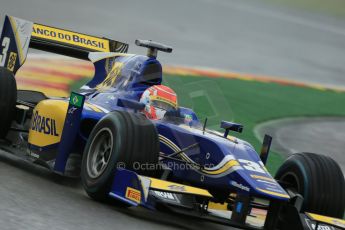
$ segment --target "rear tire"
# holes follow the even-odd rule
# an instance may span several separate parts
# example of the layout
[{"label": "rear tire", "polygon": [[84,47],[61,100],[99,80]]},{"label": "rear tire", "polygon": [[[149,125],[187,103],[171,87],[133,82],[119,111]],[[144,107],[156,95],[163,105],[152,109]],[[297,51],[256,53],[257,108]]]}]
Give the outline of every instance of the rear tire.
[{"label": "rear tire", "polygon": [[[90,197],[98,201],[109,201],[109,194],[112,184],[115,171],[119,166],[132,170],[142,175],[154,177],[158,171],[146,169],[139,170],[135,167],[139,165],[136,162],[140,164],[158,164],[159,142],[157,131],[154,125],[146,117],[141,114],[137,114],[121,111],[116,111],[107,115],[96,124],[89,137],[84,151],[81,172],[81,179],[85,190]],[[98,158],[101,164],[105,163],[105,165],[94,167],[99,164],[96,162]],[[107,146],[104,150],[100,145]],[[121,202],[115,202],[121,205]]]},{"label": "rear tire", "polygon": [[0,67],[0,139],[1,139],[5,138],[10,128],[13,118],[14,120],[15,114],[15,110],[17,98],[17,88],[15,79],[13,73],[8,70],[8,69]]},{"label": "rear tire", "polygon": [[300,194],[304,197],[303,209],[305,211],[338,218],[343,218],[345,207],[345,185],[344,176],[338,164],[331,158],[327,156],[310,153],[298,153],[289,157],[277,171],[275,178],[281,182],[284,187]]}]

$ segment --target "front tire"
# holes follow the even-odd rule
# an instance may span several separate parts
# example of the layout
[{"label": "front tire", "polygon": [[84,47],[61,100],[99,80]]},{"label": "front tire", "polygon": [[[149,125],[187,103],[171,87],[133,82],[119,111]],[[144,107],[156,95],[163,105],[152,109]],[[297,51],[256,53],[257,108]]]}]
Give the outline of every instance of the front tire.
[{"label": "front tire", "polygon": [[107,201],[109,198],[108,194],[111,188],[115,171],[119,166],[135,171],[139,174],[152,177],[156,176],[157,171],[146,169],[139,169],[135,167],[141,164],[151,164],[156,166],[158,164],[159,142],[157,131],[154,125],[146,117],[141,114],[137,114],[121,111],[116,111],[107,115],[96,124],[89,137],[84,151],[81,172],[81,177],[84,188],[90,197],[98,201]]},{"label": "front tire", "polygon": [[302,195],[304,198],[303,210],[306,211],[328,216],[339,218],[343,218],[345,207],[345,185],[344,176],[338,164],[330,157],[313,153],[298,153],[289,157],[277,171],[275,178],[281,182],[284,187]]}]

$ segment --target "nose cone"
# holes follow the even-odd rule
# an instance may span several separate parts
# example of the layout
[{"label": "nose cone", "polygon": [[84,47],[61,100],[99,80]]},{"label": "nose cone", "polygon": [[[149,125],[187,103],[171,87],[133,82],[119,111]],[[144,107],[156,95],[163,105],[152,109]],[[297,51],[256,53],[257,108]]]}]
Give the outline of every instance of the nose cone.
[{"label": "nose cone", "polygon": [[262,173],[249,172],[245,169],[237,171],[238,175],[238,179],[234,180],[230,180],[229,184],[231,186],[249,193],[253,196],[257,196],[264,197],[270,199],[288,200],[290,197],[280,185],[267,173],[266,174]]},{"label": "nose cone", "polygon": [[260,159],[257,153],[252,146],[245,142],[243,142],[236,146],[236,148],[233,154],[240,165],[240,169],[236,170],[236,177],[232,176],[229,182],[230,186],[234,187],[245,192],[249,192],[251,195],[265,197],[271,199],[288,200],[290,197],[285,191],[276,181],[269,173]]}]

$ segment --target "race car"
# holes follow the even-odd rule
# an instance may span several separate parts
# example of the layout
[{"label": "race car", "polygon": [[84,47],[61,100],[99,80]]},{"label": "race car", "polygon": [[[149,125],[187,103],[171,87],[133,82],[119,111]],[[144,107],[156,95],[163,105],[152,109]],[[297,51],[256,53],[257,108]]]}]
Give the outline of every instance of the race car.
[{"label": "race car", "polygon": [[[345,229],[344,213],[345,205],[345,188],[344,175],[336,162],[327,156],[310,153],[297,153],[288,158],[279,169],[274,179],[265,167],[273,137],[266,135],[259,155],[250,143],[230,135],[230,132],[242,132],[243,125],[221,120],[220,125],[224,132],[207,129],[207,120],[201,122],[193,110],[178,105],[177,95],[169,87],[162,85],[162,67],[157,58],[158,51],[172,53],[172,47],[148,40],[136,40],[136,45],[148,48],[147,55],[128,54],[128,44],[121,42],[43,25],[6,15],[0,41],[0,148],[16,156],[44,167],[61,176],[80,177],[85,190],[90,197],[98,201],[109,202],[122,207],[141,206],[154,210],[162,207],[177,212],[244,229]],[[95,65],[94,77],[76,92],[72,92],[69,98],[49,97],[40,92],[17,89],[15,77],[17,71],[24,64],[29,48],[50,52],[90,61]],[[265,213],[261,223],[250,220],[260,210]]]}]

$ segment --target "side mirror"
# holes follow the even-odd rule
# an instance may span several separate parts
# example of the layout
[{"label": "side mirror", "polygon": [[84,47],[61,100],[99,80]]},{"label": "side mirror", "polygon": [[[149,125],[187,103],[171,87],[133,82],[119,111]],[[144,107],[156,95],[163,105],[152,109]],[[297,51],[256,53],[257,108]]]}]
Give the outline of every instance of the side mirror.
[{"label": "side mirror", "polygon": [[269,135],[265,134],[261,150],[260,154],[260,158],[262,162],[263,162],[265,166],[267,161],[267,160],[271,145],[272,141],[272,137]]},{"label": "side mirror", "polygon": [[145,104],[142,103],[134,100],[123,98],[119,98],[117,102],[117,106],[123,107],[125,108],[129,108],[134,110],[136,111],[140,110],[139,111],[144,109],[145,108]]},{"label": "side mirror", "polygon": [[242,133],[243,129],[243,125],[239,124],[226,121],[222,121],[221,124],[221,128],[225,129],[224,135],[225,139],[229,133],[230,130],[233,131],[240,133]]}]

